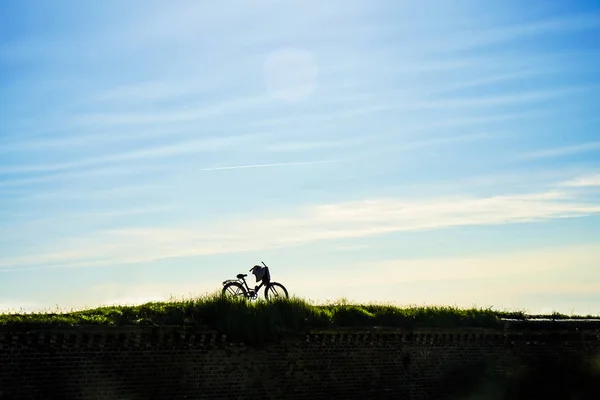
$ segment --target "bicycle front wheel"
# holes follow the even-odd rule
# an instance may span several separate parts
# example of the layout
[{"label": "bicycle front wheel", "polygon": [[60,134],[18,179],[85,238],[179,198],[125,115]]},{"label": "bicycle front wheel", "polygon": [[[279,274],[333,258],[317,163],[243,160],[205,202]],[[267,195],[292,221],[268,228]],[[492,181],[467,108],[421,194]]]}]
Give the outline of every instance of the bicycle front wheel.
[{"label": "bicycle front wheel", "polygon": [[287,298],[289,297],[287,289],[281,284],[276,282],[270,282],[265,289],[265,297],[268,301],[271,298],[283,298],[281,297]]}]

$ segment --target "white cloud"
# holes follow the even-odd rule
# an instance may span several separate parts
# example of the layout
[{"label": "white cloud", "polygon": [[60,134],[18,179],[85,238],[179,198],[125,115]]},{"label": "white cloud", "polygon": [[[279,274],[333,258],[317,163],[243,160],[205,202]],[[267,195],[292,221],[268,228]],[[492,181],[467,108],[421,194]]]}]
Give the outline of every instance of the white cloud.
[{"label": "white cloud", "polygon": [[593,187],[600,186],[600,173],[595,173],[567,181],[562,183],[563,186],[574,187]]},{"label": "white cloud", "polygon": [[35,254],[21,258],[5,259],[0,262],[0,267],[7,269],[29,268],[43,263],[45,268],[64,266],[75,266],[147,262],[167,258],[239,252],[304,244],[323,240],[361,238],[404,231],[431,230],[462,226],[510,224],[540,221],[561,218],[573,218],[600,214],[600,206],[597,202],[580,198],[563,188],[565,192],[554,190],[482,197],[460,196],[412,199],[392,198],[369,199],[330,204],[315,205],[277,211],[268,214],[249,217],[243,215],[199,223],[192,221],[185,225],[168,227],[117,229],[70,241],[68,246],[79,249],[75,252],[61,249],[48,254]]}]

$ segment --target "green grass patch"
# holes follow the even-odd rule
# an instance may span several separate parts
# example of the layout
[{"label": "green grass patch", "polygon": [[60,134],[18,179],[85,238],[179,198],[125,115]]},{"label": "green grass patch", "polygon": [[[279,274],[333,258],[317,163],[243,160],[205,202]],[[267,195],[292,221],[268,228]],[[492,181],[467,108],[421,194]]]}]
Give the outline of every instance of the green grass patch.
[{"label": "green grass patch", "polygon": [[[0,314],[0,326],[7,328],[28,328],[94,326],[185,326],[216,330],[227,335],[231,339],[255,343],[279,337],[283,334],[298,333],[310,329],[362,328],[382,327],[397,328],[497,328],[503,326],[502,318],[525,319],[527,315],[523,311],[510,312],[479,308],[463,309],[455,307],[435,306],[416,306],[403,308],[384,304],[353,304],[343,300],[326,304],[314,305],[303,299],[295,298],[267,301],[261,300],[252,302],[242,299],[225,298],[217,293],[194,299],[164,302],[153,302],[135,306],[110,306],[70,312],[15,314]],[[556,314],[548,318],[572,318]]]}]

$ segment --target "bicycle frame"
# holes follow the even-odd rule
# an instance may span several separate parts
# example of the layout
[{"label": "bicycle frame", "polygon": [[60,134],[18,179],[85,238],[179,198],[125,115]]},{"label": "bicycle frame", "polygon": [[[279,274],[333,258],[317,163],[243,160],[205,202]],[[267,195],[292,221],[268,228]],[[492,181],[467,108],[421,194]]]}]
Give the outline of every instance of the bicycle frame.
[{"label": "bicycle frame", "polygon": [[256,286],[254,286],[256,287],[251,289],[247,284],[245,278],[242,278],[241,280],[245,287],[249,297],[250,296],[253,295],[251,294],[257,295],[260,289],[264,286],[264,282],[261,282],[260,285]]}]

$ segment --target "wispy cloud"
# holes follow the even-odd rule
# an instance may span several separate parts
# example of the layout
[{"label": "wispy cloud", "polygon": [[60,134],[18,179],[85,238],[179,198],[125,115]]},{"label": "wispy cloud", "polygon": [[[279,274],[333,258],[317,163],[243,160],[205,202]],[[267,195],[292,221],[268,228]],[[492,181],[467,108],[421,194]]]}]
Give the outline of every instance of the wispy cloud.
[{"label": "wispy cloud", "polygon": [[500,26],[486,29],[481,29],[475,34],[472,32],[466,32],[439,39],[437,43],[431,45],[443,52],[446,51],[455,51],[498,44],[525,38],[553,34],[559,34],[563,35],[569,32],[587,31],[600,29],[600,13],[582,13],[580,14],[571,15],[555,18],[543,19],[535,20],[524,23]]},{"label": "wispy cloud", "polygon": [[54,190],[50,190],[42,192],[31,193],[27,192],[21,197],[25,199],[30,199],[50,201],[57,200],[101,200],[125,198],[142,194],[146,195],[153,192],[158,192],[169,187],[165,184],[131,184],[127,185],[121,185],[117,186],[111,185],[101,188],[83,191],[75,191],[71,189]]},{"label": "wispy cloud", "polygon": [[136,143],[145,140],[166,137],[176,140],[184,136],[191,137],[200,131],[189,126],[170,126],[158,125],[154,126],[133,127],[129,126],[102,128],[94,127],[89,130],[73,129],[62,129],[63,135],[47,135],[43,137],[20,138],[13,140],[8,140],[0,146],[0,153],[23,153],[42,150],[55,152],[67,149],[93,149],[103,145],[116,145],[131,142]]},{"label": "wispy cloud", "polygon": [[566,181],[562,183],[563,186],[578,187],[591,187],[600,186],[600,173],[592,174],[580,177],[570,180]]},{"label": "wispy cloud", "polygon": [[100,208],[96,210],[89,210],[84,207],[79,207],[75,204],[69,203],[68,212],[63,212],[59,209],[56,215],[47,214],[36,210],[15,215],[11,215],[11,219],[18,221],[16,222],[3,224],[3,229],[10,233],[10,239],[19,238],[25,238],[31,235],[31,232],[43,232],[50,234],[54,231],[63,230],[70,225],[75,225],[80,233],[85,232],[84,228],[90,224],[122,222],[126,220],[130,217],[141,216],[155,216],[167,213],[174,210],[175,206],[171,204],[143,204],[143,205],[118,208]]},{"label": "wispy cloud", "polygon": [[113,163],[151,158],[170,157],[177,155],[192,153],[208,152],[224,148],[231,146],[240,145],[264,136],[261,134],[251,134],[249,135],[195,140],[172,144],[149,147],[136,150],[103,156],[89,158],[71,162],[57,164],[13,166],[1,168],[0,173],[13,173],[49,172],[75,169]]},{"label": "wispy cloud", "polygon": [[[13,269],[52,260],[59,264],[75,266],[79,263],[97,262],[100,257],[110,264],[147,262],[165,258],[227,253],[283,247],[325,240],[361,238],[405,231],[434,230],[460,226],[511,224],[587,216],[600,214],[600,204],[594,201],[581,198],[574,192],[552,190],[548,191],[479,197],[472,197],[457,195],[452,197],[411,199],[391,198],[369,199],[291,209],[280,213],[232,220],[222,219],[200,225],[193,224],[176,228],[153,228],[117,229],[99,236],[88,238],[93,243],[104,243],[101,253],[82,243],[77,257],[48,254],[28,257],[26,261],[16,259],[3,260],[0,264],[3,268]],[[124,236],[128,246],[122,245]]]},{"label": "wispy cloud", "polygon": [[600,141],[596,141],[594,142],[589,142],[566,146],[547,149],[544,149],[527,152],[520,155],[519,154],[519,158],[524,159],[538,159],[558,157],[587,152],[598,150],[600,149]]},{"label": "wispy cloud", "polygon": [[254,97],[250,98],[244,98],[227,101],[220,104],[205,106],[198,105],[194,106],[188,106],[183,109],[171,111],[163,111],[158,113],[150,112],[137,114],[125,113],[87,114],[78,116],[73,119],[74,124],[80,126],[91,125],[95,126],[100,125],[106,126],[117,125],[147,125],[161,123],[169,123],[199,121],[209,117],[222,116],[235,113],[243,109],[264,104],[271,100],[267,97]]},{"label": "wispy cloud", "polygon": [[552,70],[546,67],[546,69],[539,68],[513,71],[509,72],[488,74],[478,78],[466,80],[458,81],[455,83],[450,83],[440,88],[437,92],[439,94],[455,91],[461,89],[469,88],[514,80],[518,80],[520,78],[531,77],[535,76],[538,77],[544,74],[549,74],[557,72],[557,70]]},{"label": "wispy cloud", "polygon": [[519,92],[511,94],[486,97],[459,98],[455,99],[426,101],[410,106],[413,109],[434,108],[445,109],[449,108],[476,107],[484,107],[506,105],[518,105],[524,103],[533,103],[556,98],[560,98],[570,94],[585,93],[593,91],[594,87],[586,85],[584,86],[574,86],[560,89],[555,88],[544,90],[528,91]]},{"label": "wispy cloud", "polygon": [[29,177],[13,177],[0,180],[0,189],[9,188],[17,188],[42,186],[50,183],[80,181],[89,181],[90,179],[101,180],[113,180],[115,176],[124,177],[138,177],[145,174],[171,171],[172,169],[167,166],[149,165],[138,166],[134,169],[113,166],[109,167],[104,166],[95,168],[77,170],[73,171],[61,171],[41,176]]},{"label": "wispy cloud", "polygon": [[359,139],[355,139],[353,140],[325,141],[289,141],[267,145],[264,150],[275,152],[284,152],[303,151],[316,149],[331,148],[342,147],[350,145],[357,145],[363,141]]},{"label": "wispy cloud", "polygon": [[262,164],[240,165],[230,166],[216,167],[204,168],[200,170],[204,171],[208,171],[240,169],[257,168],[261,168],[280,167],[285,166],[304,165],[343,162],[343,160],[321,160],[317,161],[306,161],[292,162],[280,163]]}]

